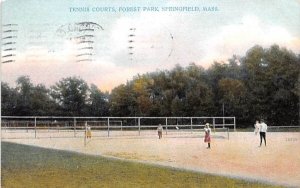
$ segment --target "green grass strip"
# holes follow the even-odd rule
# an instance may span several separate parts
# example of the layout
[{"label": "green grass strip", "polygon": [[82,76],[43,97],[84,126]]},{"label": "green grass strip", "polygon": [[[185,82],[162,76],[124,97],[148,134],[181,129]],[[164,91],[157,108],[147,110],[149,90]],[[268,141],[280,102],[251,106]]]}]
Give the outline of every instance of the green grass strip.
[{"label": "green grass strip", "polygon": [[28,187],[32,188],[51,187],[63,187],[65,188],[72,187],[135,187],[152,188],[167,187],[203,187],[207,188],[212,187],[273,187],[275,186],[254,182],[250,182],[242,180],[187,171],[144,164],[96,156],[92,156],[64,151],[55,150],[10,143],[6,142],[2,142],[2,159],[1,163],[2,169],[2,187]]}]

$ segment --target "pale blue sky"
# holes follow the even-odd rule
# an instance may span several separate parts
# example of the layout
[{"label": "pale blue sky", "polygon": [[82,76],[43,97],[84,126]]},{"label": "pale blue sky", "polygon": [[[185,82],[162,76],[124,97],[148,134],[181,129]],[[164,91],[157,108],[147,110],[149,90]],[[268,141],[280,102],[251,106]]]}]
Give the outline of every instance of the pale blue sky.
[{"label": "pale blue sky", "polygon": [[[63,77],[76,75],[81,77],[90,83],[94,83],[104,90],[108,90],[131,79],[136,74],[154,71],[158,69],[168,69],[177,64],[185,66],[192,62],[207,68],[214,60],[225,61],[234,54],[244,55],[247,50],[256,44],[267,47],[275,43],[288,48],[297,53],[300,53],[300,0],[204,0],[200,1],[192,0],[155,0],[150,2],[142,1],[117,0],[113,1],[79,0],[7,0],[1,3],[2,24],[17,23],[16,55],[14,63],[2,64],[2,80],[11,84],[21,75],[29,75],[34,83],[43,83],[47,85],[51,85]],[[94,22],[104,27],[95,31],[95,36],[92,50],[87,53],[93,53],[91,57],[92,61],[78,62],[78,44],[68,39],[76,34],[71,32],[62,37],[58,33],[59,28],[66,28],[82,21]],[[198,7],[211,6],[219,8],[217,12],[130,12],[118,12],[119,7],[150,7],[148,6],[161,7],[185,6]],[[70,12],[69,7],[114,7],[118,11],[111,13],[105,12]],[[134,32],[134,44],[128,43],[129,37]],[[137,28],[130,32],[129,28]],[[132,51],[128,47],[133,46]]]}]

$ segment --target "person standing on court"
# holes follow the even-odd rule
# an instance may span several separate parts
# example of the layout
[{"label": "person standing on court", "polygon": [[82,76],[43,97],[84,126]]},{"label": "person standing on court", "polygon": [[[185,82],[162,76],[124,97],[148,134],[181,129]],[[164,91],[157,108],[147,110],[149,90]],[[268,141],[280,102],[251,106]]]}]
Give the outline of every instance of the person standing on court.
[{"label": "person standing on court", "polygon": [[87,136],[85,137],[90,138],[92,137],[91,128],[88,124],[87,126]]},{"label": "person standing on court", "polygon": [[254,125],[255,130],[254,128],[254,130],[256,136],[259,130],[259,126],[260,126],[259,120],[256,120],[255,124]]},{"label": "person standing on court", "polygon": [[260,123],[259,129],[260,137],[260,146],[258,147],[261,147],[262,143],[262,141],[263,139],[266,147],[266,139],[267,125],[264,121],[265,120],[261,120]]},{"label": "person standing on court", "polygon": [[91,132],[91,128],[87,123],[86,121],[85,124],[85,137],[87,138],[91,138],[92,134]]},{"label": "person standing on court", "polygon": [[211,130],[209,126],[209,123],[206,123],[205,126],[204,130],[205,132],[204,142],[207,143],[208,143],[208,145],[207,149],[210,149],[210,144],[211,140],[210,133],[211,135]]},{"label": "person standing on court", "polygon": [[161,124],[160,123],[157,129],[159,138],[160,140],[162,137],[163,128]]}]

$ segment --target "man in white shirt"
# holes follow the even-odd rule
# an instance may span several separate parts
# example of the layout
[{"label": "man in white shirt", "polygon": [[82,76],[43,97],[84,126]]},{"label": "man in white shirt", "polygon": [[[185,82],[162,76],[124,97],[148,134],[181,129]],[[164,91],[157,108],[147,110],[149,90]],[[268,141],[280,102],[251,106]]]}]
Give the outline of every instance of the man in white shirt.
[{"label": "man in white shirt", "polygon": [[265,120],[261,120],[260,123],[259,129],[260,135],[260,148],[262,144],[262,139],[264,139],[265,145],[266,147],[266,139],[267,125],[264,121]]}]

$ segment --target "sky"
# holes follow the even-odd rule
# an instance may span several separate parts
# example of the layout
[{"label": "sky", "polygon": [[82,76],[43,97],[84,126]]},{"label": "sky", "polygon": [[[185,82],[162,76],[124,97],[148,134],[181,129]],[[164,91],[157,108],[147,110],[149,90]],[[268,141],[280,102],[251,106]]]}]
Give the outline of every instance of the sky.
[{"label": "sky", "polygon": [[13,88],[17,78],[22,75],[28,75],[34,84],[43,84],[49,87],[63,78],[76,76],[96,85],[103,91],[108,91],[139,74],[161,70],[172,69],[177,63],[184,67],[192,63],[208,68],[214,61],[225,62],[233,55],[243,56],[253,45],[260,45],[266,47],[276,44],[300,54],[300,0],[199,0],[161,0],[145,1],[123,0],[106,1],[86,0],[1,0],[2,39],[1,52],[1,61],[10,63],[1,63],[1,81],[9,83]]}]

